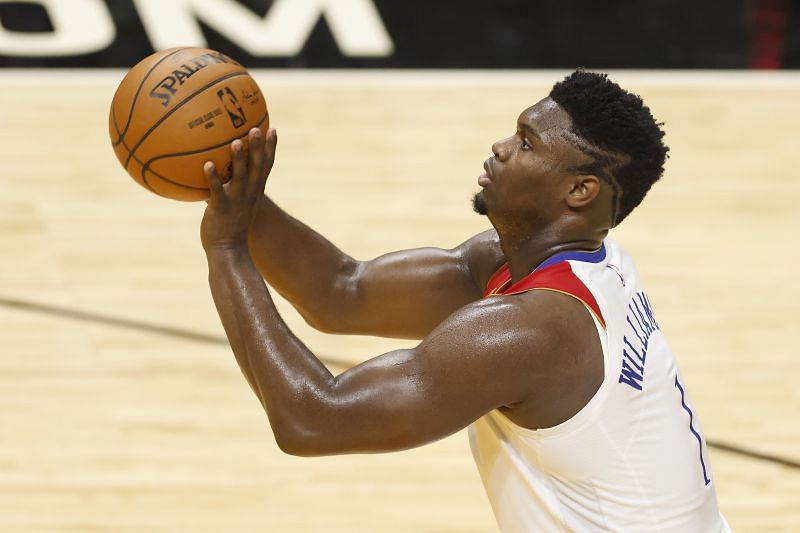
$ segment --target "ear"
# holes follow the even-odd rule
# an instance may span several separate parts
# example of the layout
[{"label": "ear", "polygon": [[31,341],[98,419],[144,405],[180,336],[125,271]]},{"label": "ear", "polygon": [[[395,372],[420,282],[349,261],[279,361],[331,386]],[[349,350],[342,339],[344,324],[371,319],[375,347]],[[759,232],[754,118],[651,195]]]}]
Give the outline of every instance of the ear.
[{"label": "ear", "polygon": [[601,184],[600,179],[593,175],[576,175],[571,178],[570,187],[566,198],[567,206],[574,208],[579,208],[584,207],[590,203],[600,194]]}]

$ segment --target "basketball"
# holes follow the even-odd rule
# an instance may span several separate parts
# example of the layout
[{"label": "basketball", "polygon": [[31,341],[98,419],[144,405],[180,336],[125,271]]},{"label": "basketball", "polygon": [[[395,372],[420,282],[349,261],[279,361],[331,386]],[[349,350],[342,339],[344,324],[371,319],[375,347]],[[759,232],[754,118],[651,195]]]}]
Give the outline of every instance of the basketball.
[{"label": "basketball", "polygon": [[224,54],[204,48],[175,48],[158,52],[143,59],[126,74],[116,91],[109,111],[109,132],[114,151],[119,161],[134,180],[153,193],[176,200],[189,201],[206,200],[210,195],[203,169],[204,161],[213,161],[222,179],[227,182],[231,175],[230,143],[237,138],[247,141],[247,132],[257,126],[265,135],[269,124],[266,102],[258,86],[242,65]]}]

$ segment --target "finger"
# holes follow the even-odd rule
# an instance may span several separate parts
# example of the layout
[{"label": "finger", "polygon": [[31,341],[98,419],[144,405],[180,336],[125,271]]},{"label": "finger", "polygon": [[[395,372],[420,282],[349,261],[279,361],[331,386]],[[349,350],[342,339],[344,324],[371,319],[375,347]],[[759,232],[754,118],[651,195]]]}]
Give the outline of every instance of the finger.
[{"label": "finger", "polygon": [[263,144],[263,158],[260,162],[260,170],[258,185],[259,191],[263,192],[267,180],[274,164],[277,141],[277,131],[273,128],[268,128]]},{"label": "finger", "polygon": [[262,131],[258,128],[254,128],[249,131],[248,138],[248,143],[250,148],[249,153],[251,167],[254,162],[261,164],[260,163],[264,156],[265,145]]},{"label": "finger", "polygon": [[247,160],[245,156],[244,144],[241,139],[235,139],[230,146],[232,162],[232,169],[231,178],[229,182],[229,188],[232,195],[237,195],[246,187],[247,177]]},{"label": "finger", "polygon": [[262,191],[266,180],[266,174],[264,162],[266,158],[264,151],[265,148],[263,134],[260,129],[254,128],[250,130],[248,138],[249,146],[249,194],[255,194]]},{"label": "finger", "polygon": [[277,131],[273,128],[269,128],[266,133],[265,146],[265,153],[267,160],[267,173],[272,168],[275,158],[277,143]]},{"label": "finger", "polygon": [[222,181],[216,170],[215,164],[212,161],[208,161],[204,163],[203,171],[209,186],[210,193],[209,204],[216,205],[216,204],[223,193]]}]

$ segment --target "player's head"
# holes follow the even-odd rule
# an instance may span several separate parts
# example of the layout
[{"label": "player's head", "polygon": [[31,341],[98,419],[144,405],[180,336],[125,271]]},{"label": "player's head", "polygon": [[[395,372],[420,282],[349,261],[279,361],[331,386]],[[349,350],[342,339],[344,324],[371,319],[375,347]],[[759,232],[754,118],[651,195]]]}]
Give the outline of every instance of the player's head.
[{"label": "player's head", "polygon": [[578,70],[555,85],[548,97],[526,110],[518,117],[516,134],[495,143],[492,148],[495,157],[486,162],[491,180],[475,198],[475,210],[482,214],[488,214],[493,220],[536,217],[546,224],[563,216],[590,213],[594,221],[602,218],[607,226],[618,224],[639,204],[654,182],[660,178],[668,150],[663,141],[663,131],[639,97],[622,89],[605,75]]},{"label": "player's head", "polygon": [[[619,85],[608,79],[607,75],[578,70],[555,84],[548,96],[567,112],[572,120],[572,131],[598,150],[587,149],[593,161],[579,170],[588,173],[596,173],[616,189],[615,224],[621,222],[642,200],[653,184],[661,177],[669,148],[663,143],[664,132],[640,97],[623,89]],[[621,155],[623,160],[621,166],[615,163],[614,154]]]}]

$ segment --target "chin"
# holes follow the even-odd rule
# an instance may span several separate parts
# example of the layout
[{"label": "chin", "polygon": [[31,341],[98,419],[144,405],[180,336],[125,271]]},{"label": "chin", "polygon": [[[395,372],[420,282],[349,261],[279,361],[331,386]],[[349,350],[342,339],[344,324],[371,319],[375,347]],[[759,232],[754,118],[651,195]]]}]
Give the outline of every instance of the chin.
[{"label": "chin", "polygon": [[473,209],[477,214],[485,216],[488,215],[488,207],[482,192],[482,190],[474,195],[472,201]]}]

